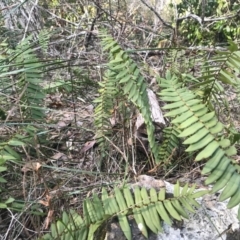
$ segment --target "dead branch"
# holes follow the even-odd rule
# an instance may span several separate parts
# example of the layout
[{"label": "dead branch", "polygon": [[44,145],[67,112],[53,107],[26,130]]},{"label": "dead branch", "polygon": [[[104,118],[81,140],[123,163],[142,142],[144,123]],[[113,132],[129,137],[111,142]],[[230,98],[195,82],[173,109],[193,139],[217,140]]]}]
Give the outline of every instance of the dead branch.
[{"label": "dead branch", "polygon": [[153,12],[154,12],[154,13],[162,23],[163,25],[167,27],[172,29],[174,32],[175,30],[170,24],[166,23],[156,11],[154,8],[149,5],[143,0],[140,1]]}]

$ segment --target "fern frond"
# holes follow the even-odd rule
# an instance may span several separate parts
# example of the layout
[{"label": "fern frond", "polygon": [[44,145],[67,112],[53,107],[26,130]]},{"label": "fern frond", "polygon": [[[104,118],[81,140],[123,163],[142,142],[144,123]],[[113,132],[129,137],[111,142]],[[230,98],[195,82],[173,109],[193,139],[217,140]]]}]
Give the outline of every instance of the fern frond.
[{"label": "fern frond", "polygon": [[96,99],[93,101],[98,104],[97,105],[95,109],[95,125],[97,129],[97,138],[99,142],[104,141],[103,136],[109,135],[111,128],[109,120],[111,116],[111,112],[114,106],[114,101],[116,98],[118,94],[117,85],[116,80],[110,70],[107,70],[104,77],[102,82],[98,84],[102,87],[99,90],[100,96]]},{"label": "fern frond", "polygon": [[47,53],[49,40],[51,36],[50,32],[48,31],[50,30],[45,29],[41,29],[38,36],[39,44],[40,45],[43,52],[43,53]]},{"label": "fern frond", "polygon": [[[17,153],[16,148],[17,147],[22,147],[27,145],[28,146],[32,144],[33,142],[36,143],[36,133],[37,129],[33,127],[29,126],[28,126],[18,130],[20,131],[7,139],[3,142],[3,140],[0,145],[0,183],[7,183],[7,179],[3,177],[1,172],[6,171],[8,166],[12,167],[13,162],[14,163],[18,163],[18,165],[21,161],[21,156]],[[2,205],[2,208],[6,207],[4,206],[0,198],[0,205]],[[0,186],[0,193],[2,190],[2,186]]]},{"label": "fern frond", "polygon": [[103,83],[99,84],[103,87],[100,91],[101,96],[95,101],[99,104],[96,109],[96,119],[97,127],[101,129],[106,123],[106,120],[109,115],[109,111],[112,106],[112,103],[116,97],[116,93],[124,99],[125,96],[139,109],[145,121],[148,135],[149,144],[153,154],[156,160],[158,157],[158,146],[155,140],[154,131],[154,126],[152,122],[149,101],[147,93],[147,86],[144,80],[144,77],[142,76],[138,67],[134,61],[129,57],[127,53],[123,51],[117,42],[110,37],[103,36],[102,41],[104,48],[104,50],[109,52],[110,60],[108,64],[107,78],[105,78]]},{"label": "fern frond", "polygon": [[[51,225],[51,232],[42,237],[41,240],[64,239],[72,240],[79,239],[83,240],[88,239],[94,239],[94,236],[98,228],[107,220],[116,215],[118,218],[121,229],[128,240],[132,240],[131,229],[129,225],[127,215],[132,214],[140,230],[147,239],[148,235],[147,228],[156,233],[162,231],[162,220],[171,225],[172,219],[181,220],[188,217],[187,211],[195,212],[192,206],[199,206],[198,202],[195,199],[209,192],[205,190],[194,193],[195,186],[188,188],[188,184],[181,189],[178,182],[174,187],[174,197],[166,199],[165,189],[163,189],[158,192],[152,187],[148,192],[146,188],[135,187],[132,193],[128,186],[123,188],[124,189],[115,188],[113,194],[109,196],[105,188],[102,189],[102,197],[101,199],[95,194],[92,199],[85,199],[83,206],[83,218],[75,212],[71,210],[69,214],[64,212],[61,220],[59,220]],[[100,235],[95,237],[100,240]]]},{"label": "fern frond", "polygon": [[231,198],[228,204],[229,208],[233,207],[240,203],[240,175],[237,170],[236,166],[229,157],[237,153],[234,146],[231,146],[230,140],[218,137],[222,132],[223,128],[223,124],[220,123],[216,117],[214,112],[209,112],[205,104],[203,104],[201,100],[197,98],[195,94],[186,88],[182,87],[176,78],[168,73],[167,79],[162,79],[162,84],[160,85],[164,88],[160,94],[163,100],[170,103],[163,108],[170,111],[165,116],[174,118],[172,123],[177,125],[180,131],[179,137],[186,139],[183,143],[190,146],[185,150],[188,152],[192,152],[199,151],[195,159],[197,161],[208,159],[202,171],[202,174],[210,174],[206,180],[206,185],[215,184],[212,191],[215,192],[224,188],[224,189],[220,196],[220,200],[222,201],[228,198]]},{"label": "fern frond", "polygon": [[171,49],[169,49],[167,53],[167,61],[169,65],[170,63],[170,67],[168,70],[176,74],[176,75],[180,75],[181,73],[185,73],[189,72],[189,69],[191,69],[196,65],[195,60],[196,62],[196,56],[189,57],[188,55],[186,58],[187,53],[187,50]]},{"label": "fern frond", "polygon": [[164,128],[163,132],[164,136],[164,139],[162,143],[161,144],[159,151],[159,162],[163,162],[167,164],[167,162],[170,162],[174,155],[174,151],[176,151],[179,147],[180,142],[178,136],[179,132],[178,132],[177,128],[171,127],[166,127],[168,128]]},{"label": "fern frond", "polygon": [[216,51],[216,54],[212,57],[206,60],[202,68],[201,72],[201,76],[197,78],[200,84],[196,84],[195,88],[198,87],[202,88],[205,94],[205,98],[208,99],[214,98],[217,103],[218,101],[217,96],[225,92],[222,84],[230,85],[234,85],[238,82],[239,78],[235,73],[239,71],[240,65],[240,52],[236,44],[230,41],[230,45],[227,51]]},{"label": "fern frond", "polygon": [[236,77],[234,74],[234,72],[238,71],[240,66],[240,52],[238,49],[238,45],[232,42],[229,42],[230,45],[227,51],[217,51],[217,52],[213,57],[209,59],[203,67],[203,73],[207,73],[206,75],[204,74],[198,79],[203,79],[207,76],[208,81],[209,80],[217,80],[222,82],[223,83],[233,85],[236,81]]},{"label": "fern frond", "polygon": [[20,93],[23,109],[25,109],[25,118],[40,119],[44,118],[43,104],[43,100],[45,96],[43,89],[41,85],[42,81],[42,77],[41,73],[43,65],[41,63],[34,52],[33,48],[29,47],[29,41],[32,39],[29,37],[19,44],[15,52],[16,56],[15,61],[25,70],[20,74],[19,85],[20,89]]}]

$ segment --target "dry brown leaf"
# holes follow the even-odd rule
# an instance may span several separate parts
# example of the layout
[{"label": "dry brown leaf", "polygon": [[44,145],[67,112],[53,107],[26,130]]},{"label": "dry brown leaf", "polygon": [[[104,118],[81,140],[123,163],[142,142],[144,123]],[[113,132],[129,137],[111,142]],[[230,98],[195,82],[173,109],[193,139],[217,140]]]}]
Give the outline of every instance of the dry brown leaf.
[{"label": "dry brown leaf", "polygon": [[49,225],[52,221],[52,217],[54,212],[54,210],[50,210],[49,209],[48,214],[45,220],[43,226],[44,224],[44,229],[48,229]]},{"label": "dry brown leaf", "polygon": [[132,138],[129,138],[127,142],[129,146],[132,146],[133,145],[133,141]]},{"label": "dry brown leaf", "polygon": [[49,140],[53,140],[57,138],[59,138],[59,134],[58,134],[54,133],[56,134],[51,134],[51,137],[50,135]]},{"label": "dry brown leaf", "polygon": [[47,207],[49,207],[51,202],[52,197],[47,193],[45,197],[45,200],[40,200],[37,202]]},{"label": "dry brown leaf", "polygon": [[62,119],[62,120],[70,122],[74,120],[74,114],[72,113],[64,113]]},{"label": "dry brown leaf", "polygon": [[112,117],[109,119],[112,127],[116,126],[117,122],[116,117]]},{"label": "dry brown leaf", "polygon": [[[155,94],[152,90],[148,89],[147,88],[148,97],[151,109],[151,117],[152,119],[154,124],[164,127],[166,124],[164,119],[163,114],[160,107]],[[140,113],[139,113],[137,117],[136,124],[136,131],[142,131],[145,127],[145,123],[144,119]]]},{"label": "dry brown leaf", "polygon": [[49,203],[48,202],[43,200],[40,200],[37,202],[47,207],[49,206]]},{"label": "dry brown leaf", "polygon": [[94,106],[91,104],[87,106],[86,109],[89,113],[89,114],[93,114],[94,110]]},{"label": "dry brown leaf", "polygon": [[153,168],[148,171],[148,173],[153,173],[157,172],[157,171],[160,165],[161,167],[162,163],[161,161],[159,164],[158,164]]},{"label": "dry brown leaf", "polygon": [[37,162],[28,162],[22,167],[21,171],[27,173],[25,172],[31,171],[35,171],[37,172],[40,168],[42,166],[41,163]]},{"label": "dry brown leaf", "polygon": [[97,140],[91,140],[93,141],[89,141],[85,143],[83,148],[81,149],[81,153],[83,153],[87,151],[93,147],[95,145],[96,141]]},{"label": "dry brown leaf", "polygon": [[230,101],[235,100],[233,99],[237,98],[237,94],[233,93],[232,92],[231,96],[227,97],[227,100]]},{"label": "dry brown leaf", "polygon": [[68,123],[67,123],[63,121],[59,121],[57,124],[57,125],[59,128],[63,128],[68,126]]},{"label": "dry brown leaf", "polygon": [[80,127],[83,125],[83,122],[81,121],[77,121],[76,124],[79,128]]},{"label": "dry brown leaf", "polygon": [[70,200],[70,205],[75,205],[78,201],[79,199],[77,197]]},{"label": "dry brown leaf", "polygon": [[157,96],[156,95],[152,90],[148,89],[147,88],[147,92],[150,105],[151,109],[151,117],[154,123],[158,124],[163,125],[165,126],[166,124],[164,119],[163,114],[160,107]]},{"label": "dry brown leaf", "polygon": [[50,158],[53,160],[58,160],[64,156],[67,156],[63,153],[59,152],[55,154]]},{"label": "dry brown leaf", "polygon": [[89,111],[86,110],[82,110],[81,113],[81,118],[84,119],[88,118],[92,116],[89,112]]},{"label": "dry brown leaf", "polygon": [[58,94],[54,95],[48,95],[49,100],[50,100],[48,104],[49,107],[55,108],[59,108],[63,106],[63,104],[61,100],[62,94]]}]

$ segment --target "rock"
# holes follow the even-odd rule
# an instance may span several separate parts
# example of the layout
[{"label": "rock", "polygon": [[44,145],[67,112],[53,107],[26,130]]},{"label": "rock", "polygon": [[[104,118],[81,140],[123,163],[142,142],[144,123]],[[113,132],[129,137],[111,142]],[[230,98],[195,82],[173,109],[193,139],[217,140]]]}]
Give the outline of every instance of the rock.
[{"label": "rock", "polygon": [[[147,239],[154,240],[240,240],[240,226],[237,217],[238,206],[232,209],[227,209],[227,205],[228,201],[220,202],[218,200],[219,193],[211,195],[206,195],[202,198],[197,199],[197,200],[201,206],[195,213],[189,213],[189,219],[185,219],[181,222],[175,222],[171,227],[163,222],[163,233],[155,234],[149,232],[149,238]],[[121,240],[126,240],[125,236],[124,236],[116,219],[108,224],[107,235],[105,239],[110,240],[116,239]],[[144,240],[146,239],[141,233],[137,226],[137,225],[132,216],[128,217],[132,232],[133,240]],[[165,181],[166,189],[166,193],[173,194],[173,185]],[[140,179],[144,178],[149,179],[146,177],[141,177]]]},{"label": "rock", "polygon": [[[228,201],[220,202],[218,200],[219,193],[211,195],[206,195],[202,198],[197,199],[197,200],[201,206],[195,213],[189,213],[189,219],[184,219],[183,224],[180,228],[174,228],[164,224],[164,233],[160,233],[158,237],[159,240],[177,240],[181,239],[186,240],[230,240],[233,235],[238,235],[236,239],[240,240],[240,229],[239,222],[237,216],[238,206],[232,209],[227,209],[227,205]],[[173,193],[173,185],[165,181],[167,191]]]}]

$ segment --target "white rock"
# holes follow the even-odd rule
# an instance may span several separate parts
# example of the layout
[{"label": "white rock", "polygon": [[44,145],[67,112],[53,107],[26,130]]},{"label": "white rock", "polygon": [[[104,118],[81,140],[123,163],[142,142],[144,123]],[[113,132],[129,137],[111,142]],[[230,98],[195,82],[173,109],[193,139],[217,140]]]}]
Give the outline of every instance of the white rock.
[{"label": "white rock", "polygon": [[[185,219],[181,222],[177,222],[170,226],[164,223],[163,224],[163,230],[164,232],[157,235],[149,232],[149,236],[148,240],[240,240],[240,226],[237,218],[238,206],[232,209],[227,209],[227,205],[228,201],[220,202],[218,201],[219,193],[211,195],[207,195],[201,198],[197,199],[201,207],[197,209],[195,213],[188,213],[189,219]],[[167,193],[173,194],[174,185],[164,181],[156,180],[149,176],[143,175],[138,178],[139,182],[133,184],[133,188],[135,185],[148,188],[159,186],[161,188],[165,185]],[[110,223],[109,230],[106,237],[107,240],[127,240],[120,229],[120,227],[115,218],[115,222]],[[136,222],[133,220],[133,216],[129,216],[129,221],[131,228],[133,240],[144,240],[146,239],[141,233],[137,226]]]},{"label": "white rock", "polygon": [[[202,198],[197,199],[201,206],[194,214],[189,213],[189,219],[184,219],[182,226],[178,228],[171,227],[165,224],[163,225],[164,233],[158,234],[158,240],[216,240],[225,240],[230,239],[229,234],[230,233],[238,230],[238,235],[236,239],[240,239],[240,227],[239,222],[237,218],[238,206],[232,209],[227,209],[227,205],[228,201],[220,202],[218,201],[218,197],[219,193],[213,195],[207,195]],[[173,185],[165,181],[167,192],[173,193]]]}]

